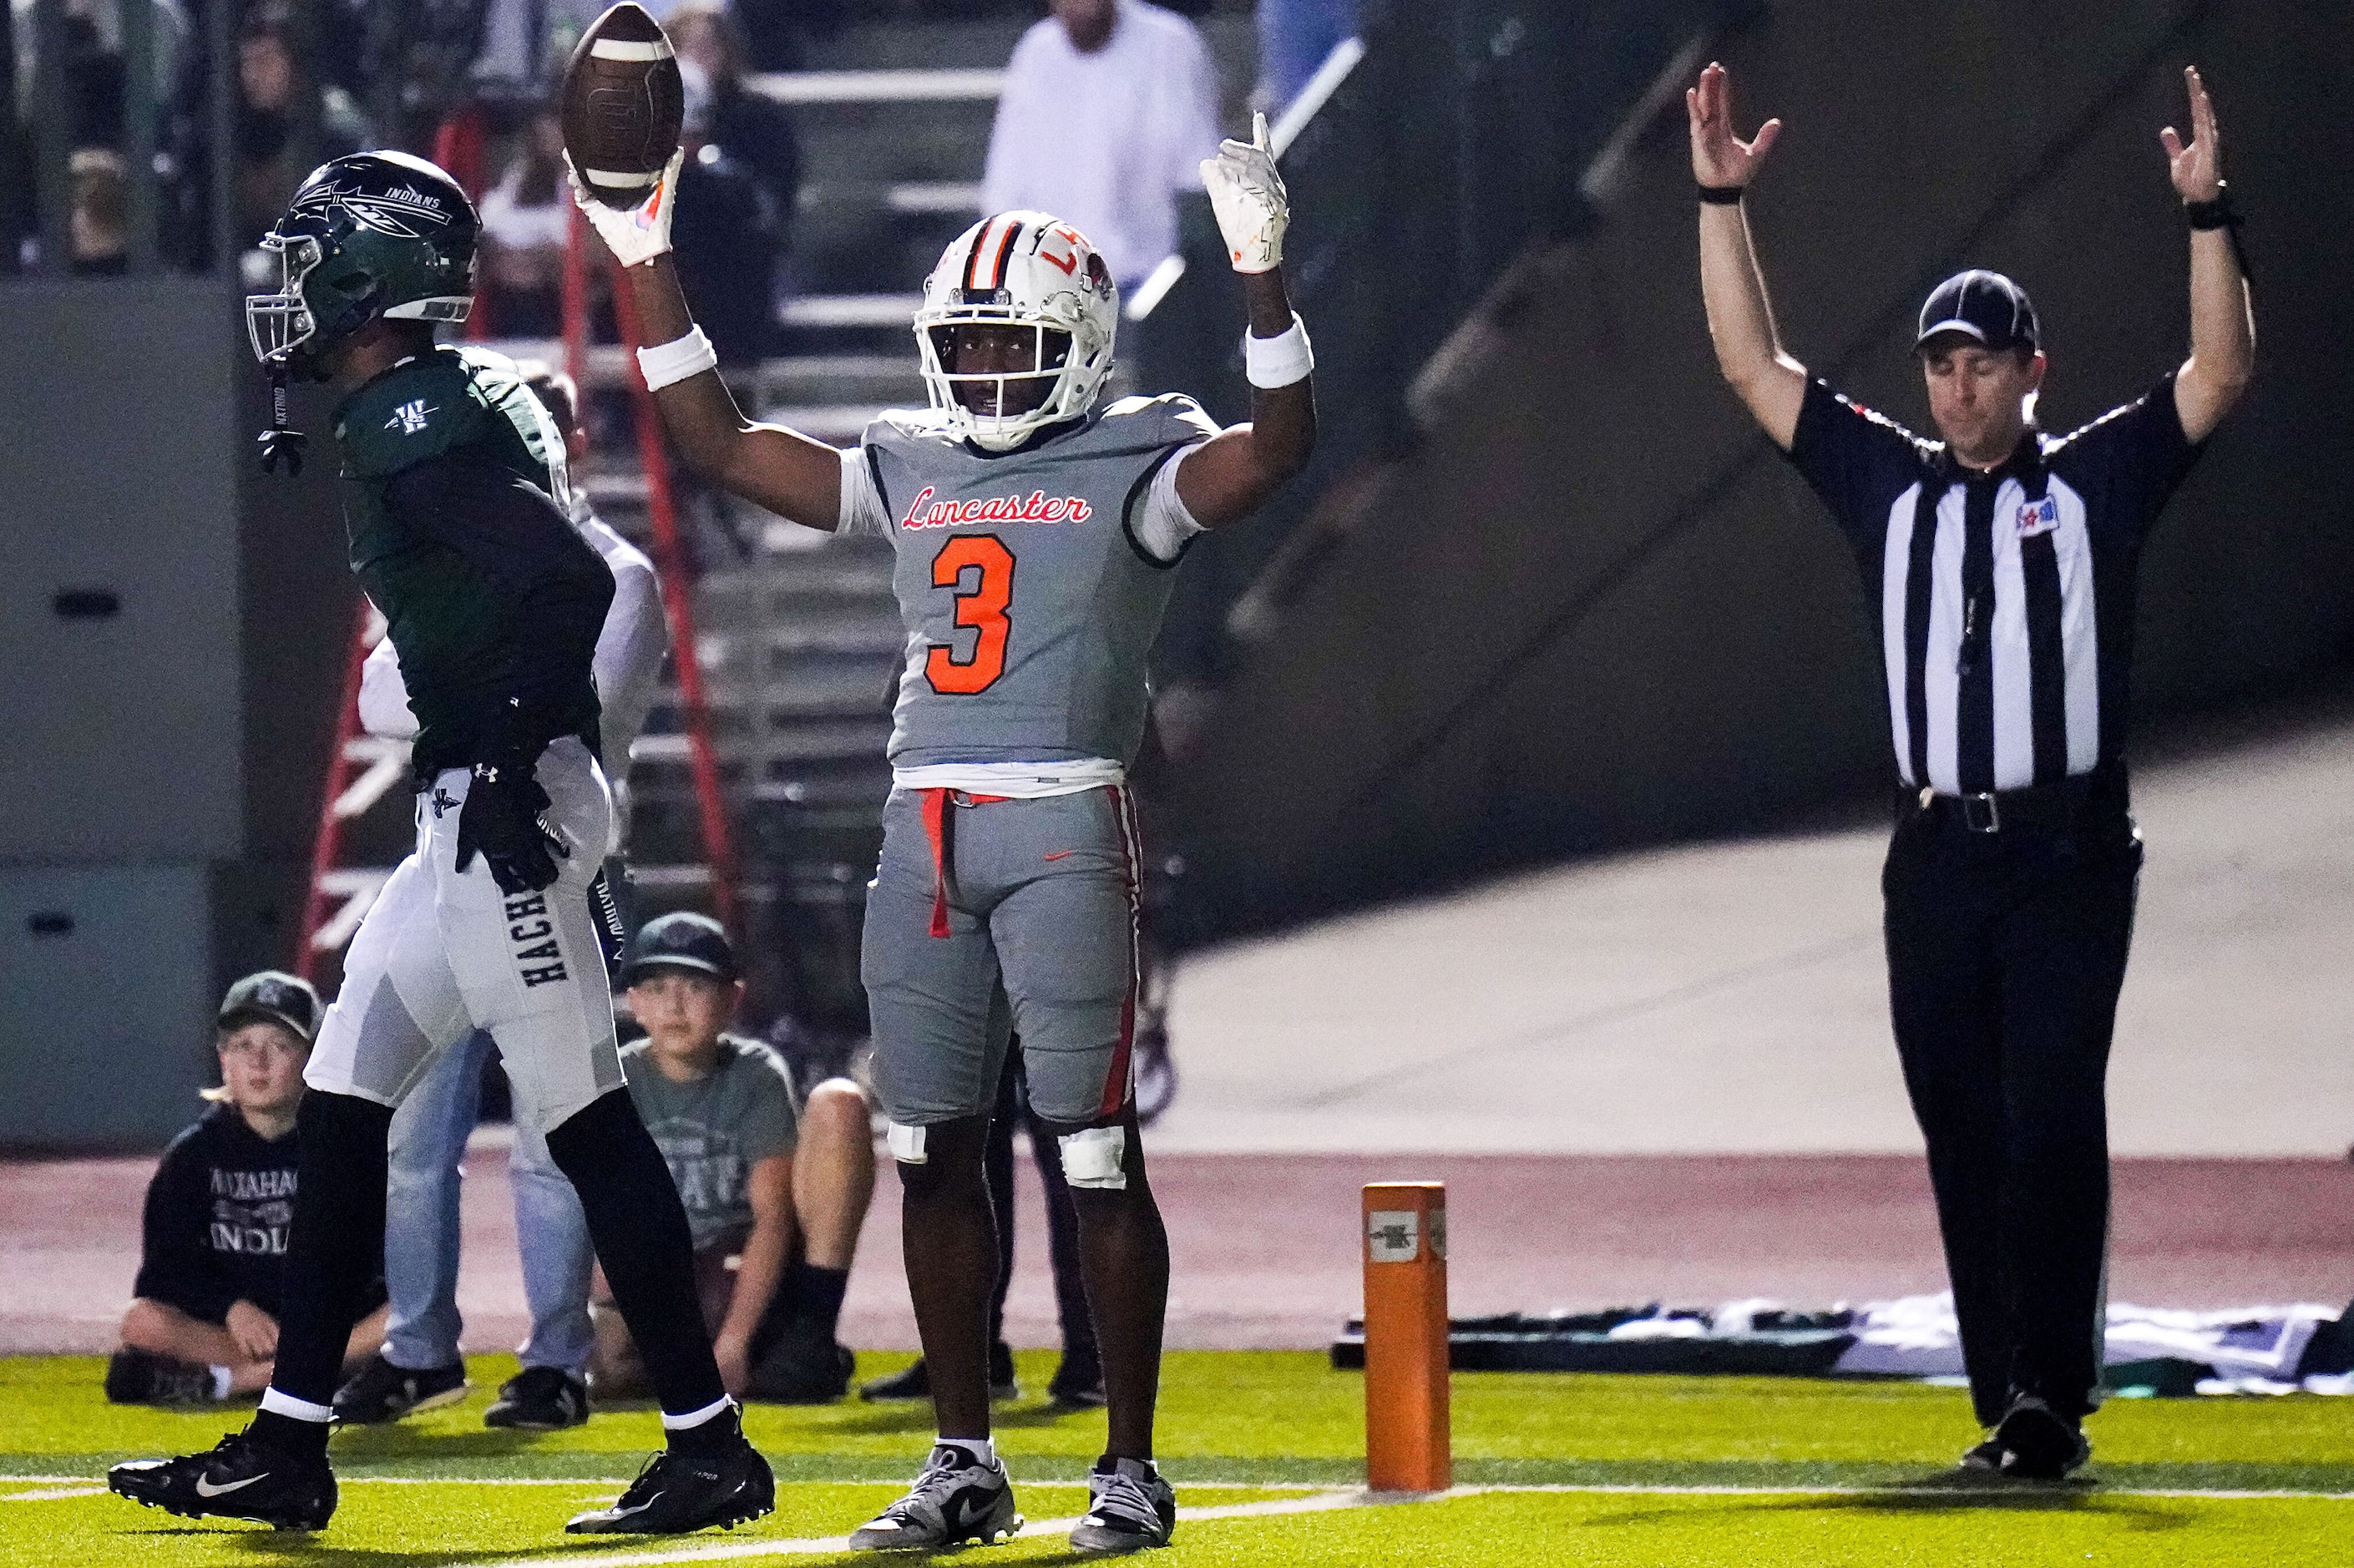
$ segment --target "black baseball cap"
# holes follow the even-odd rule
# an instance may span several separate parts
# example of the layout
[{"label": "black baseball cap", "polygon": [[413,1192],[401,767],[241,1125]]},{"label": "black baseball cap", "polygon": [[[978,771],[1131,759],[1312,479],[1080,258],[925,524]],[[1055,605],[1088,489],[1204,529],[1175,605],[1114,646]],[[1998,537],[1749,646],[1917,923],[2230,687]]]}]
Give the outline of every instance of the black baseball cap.
[{"label": "black baseball cap", "polygon": [[1920,312],[1914,352],[1919,352],[1932,338],[1946,333],[1960,333],[1994,350],[2023,348],[2031,352],[2040,348],[2040,326],[2035,310],[2025,291],[2003,274],[1974,268],[1947,279],[1928,296]]},{"label": "black baseball cap", "polygon": [[730,982],[741,978],[732,946],[718,920],[699,913],[684,910],[661,916],[644,925],[631,943],[621,969],[624,984],[636,984],[654,969],[670,968],[696,970]]},{"label": "black baseball cap", "polygon": [[323,1010],[317,991],[307,980],[277,970],[263,970],[240,979],[228,990],[217,1015],[217,1027],[228,1031],[249,1022],[262,1021],[281,1024],[308,1044],[315,1040]]}]

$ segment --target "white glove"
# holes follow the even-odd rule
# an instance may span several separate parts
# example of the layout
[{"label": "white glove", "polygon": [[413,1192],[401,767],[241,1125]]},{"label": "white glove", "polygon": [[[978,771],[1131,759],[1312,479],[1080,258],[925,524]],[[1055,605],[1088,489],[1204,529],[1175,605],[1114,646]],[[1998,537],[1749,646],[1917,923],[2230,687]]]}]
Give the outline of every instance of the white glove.
[{"label": "white glove", "polygon": [[567,173],[574,200],[612,254],[626,267],[644,264],[672,249],[671,232],[678,177],[685,154],[683,145],[671,158],[651,193],[637,207],[619,209],[591,197],[581,180],[567,151],[565,155]]},{"label": "white glove", "polygon": [[1246,274],[1263,273],[1278,266],[1282,259],[1282,242],[1289,216],[1287,192],[1275,163],[1265,113],[1255,113],[1253,140],[1249,144],[1230,139],[1223,142],[1217,157],[1201,162],[1201,172],[1235,270]]}]

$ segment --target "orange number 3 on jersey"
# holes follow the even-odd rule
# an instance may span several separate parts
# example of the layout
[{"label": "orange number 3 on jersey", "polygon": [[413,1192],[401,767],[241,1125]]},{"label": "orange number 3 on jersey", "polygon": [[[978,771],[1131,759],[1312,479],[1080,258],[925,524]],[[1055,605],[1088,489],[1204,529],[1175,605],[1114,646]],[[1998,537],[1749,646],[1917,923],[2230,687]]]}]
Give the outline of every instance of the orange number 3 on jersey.
[{"label": "orange number 3 on jersey", "polygon": [[[971,656],[960,660],[954,644],[932,644],[926,662],[926,674],[934,691],[945,694],[975,694],[987,689],[1002,675],[1011,625],[1008,610],[1013,591],[1015,557],[1001,540],[991,535],[952,536],[936,555],[931,574],[934,587],[955,590],[955,625],[978,630]],[[973,573],[970,587],[966,586],[966,573]]]}]

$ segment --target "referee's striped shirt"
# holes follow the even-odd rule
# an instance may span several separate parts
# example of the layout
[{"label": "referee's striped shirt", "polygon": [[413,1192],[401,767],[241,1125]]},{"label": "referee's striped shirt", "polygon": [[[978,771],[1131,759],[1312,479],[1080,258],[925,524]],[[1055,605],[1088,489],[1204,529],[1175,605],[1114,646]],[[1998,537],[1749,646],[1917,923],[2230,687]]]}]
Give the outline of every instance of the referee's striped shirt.
[{"label": "referee's striped shirt", "polygon": [[2170,372],[2148,393],[2062,439],[2029,430],[2012,458],[1988,474],[1962,468],[1946,450],[1815,381],[1808,385],[1789,457],[1832,512],[1859,557],[1883,650],[1896,767],[1906,786],[1966,796],[2054,782],[2122,758],[2138,554],[2149,526],[2198,454],[2180,428]]}]

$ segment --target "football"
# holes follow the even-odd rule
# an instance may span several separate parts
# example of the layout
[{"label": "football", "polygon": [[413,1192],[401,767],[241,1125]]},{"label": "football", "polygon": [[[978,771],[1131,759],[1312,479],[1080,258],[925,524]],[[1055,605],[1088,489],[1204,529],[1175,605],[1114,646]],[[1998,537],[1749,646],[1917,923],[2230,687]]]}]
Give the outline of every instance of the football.
[{"label": "football", "polygon": [[642,5],[624,0],[605,11],[581,36],[567,65],[559,102],[564,143],[580,178],[594,198],[617,208],[633,208],[648,195],[680,143],[684,105],[683,79],[669,40],[655,20]]}]

